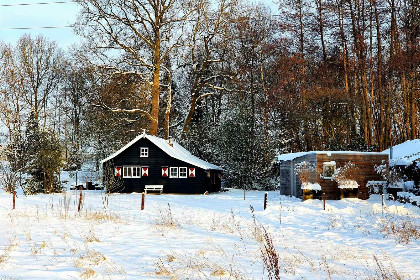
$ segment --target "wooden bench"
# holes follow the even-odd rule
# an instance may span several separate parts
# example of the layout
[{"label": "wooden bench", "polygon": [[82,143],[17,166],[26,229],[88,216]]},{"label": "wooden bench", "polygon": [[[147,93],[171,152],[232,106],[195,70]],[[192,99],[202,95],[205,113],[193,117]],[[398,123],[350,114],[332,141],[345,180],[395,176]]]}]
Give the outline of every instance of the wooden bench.
[{"label": "wooden bench", "polygon": [[150,191],[159,191],[161,195],[163,191],[163,185],[145,185],[145,194],[149,193],[147,192]]}]

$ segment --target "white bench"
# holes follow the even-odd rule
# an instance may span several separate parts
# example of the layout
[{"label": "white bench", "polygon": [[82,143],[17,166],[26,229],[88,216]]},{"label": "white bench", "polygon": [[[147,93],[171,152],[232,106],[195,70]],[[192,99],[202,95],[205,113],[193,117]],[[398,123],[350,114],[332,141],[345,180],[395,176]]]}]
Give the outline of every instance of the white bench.
[{"label": "white bench", "polygon": [[145,193],[146,195],[148,191],[159,191],[161,195],[163,191],[163,185],[145,185]]}]

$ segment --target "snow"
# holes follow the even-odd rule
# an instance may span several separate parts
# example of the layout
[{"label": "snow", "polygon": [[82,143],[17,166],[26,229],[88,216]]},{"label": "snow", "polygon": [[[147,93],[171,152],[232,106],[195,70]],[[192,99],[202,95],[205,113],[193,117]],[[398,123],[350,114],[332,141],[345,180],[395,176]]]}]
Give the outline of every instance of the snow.
[{"label": "snow", "polygon": [[278,162],[283,161],[291,161],[297,158],[311,154],[326,154],[330,156],[334,154],[344,154],[365,155],[382,155],[382,153],[370,152],[347,151],[346,151],[311,151],[307,152],[287,153],[277,155],[277,160]]},{"label": "snow", "polygon": [[406,190],[410,190],[414,189],[415,183],[414,185],[414,181],[405,181],[401,180],[389,184],[388,187],[389,188],[400,188]]},{"label": "snow", "polygon": [[408,192],[397,192],[397,196],[408,200],[410,202],[416,202],[418,206],[419,204],[420,206],[420,196],[416,196],[414,193]]},{"label": "snow", "polygon": [[315,190],[320,191],[321,189],[321,185],[317,183],[311,183],[303,182],[301,188],[304,189],[311,190]]},{"label": "snow", "polygon": [[[416,279],[420,273],[420,240],[412,238],[409,242],[399,242],[398,235],[384,231],[390,222],[397,226],[400,221],[406,221],[418,226],[420,222],[420,207],[387,200],[382,215],[381,196],[371,196],[370,200],[347,199],[327,202],[325,211],[321,200],[308,200],[304,202],[297,198],[281,196],[276,192],[268,192],[268,208],[263,211],[264,191],[247,191],[245,201],[241,190],[231,190],[227,192],[207,195],[146,195],[145,210],[140,210],[141,194],[110,194],[108,209],[104,208],[105,200],[99,191],[84,191],[83,210],[77,214],[77,190],[63,194],[26,196],[18,194],[15,210],[11,210],[11,194],[0,193],[0,222],[0,279],[80,279],[84,278],[97,279],[269,279],[260,253],[264,245],[265,231],[269,234],[279,258],[281,279],[377,279],[377,273],[398,273],[401,279]],[[254,212],[249,209],[252,204]]]},{"label": "snow", "polygon": [[172,140],[172,147],[167,140],[154,136],[144,133],[139,135],[119,150],[100,162],[103,163],[112,159],[124,151],[139,140],[143,138],[147,139],[157,146],[163,151],[173,158],[177,159],[203,169],[206,170],[223,170],[217,166],[200,159],[192,154],[176,142]]},{"label": "snow", "polygon": [[366,186],[368,187],[371,186],[379,185],[386,186],[387,182],[385,181],[368,181]]},{"label": "snow", "polygon": [[[420,139],[416,139],[412,140],[409,140],[405,142],[395,146],[393,146],[393,155],[391,160],[390,158],[390,164],[391,166],[398,165],[410,165],[413,161],[418,160],[420,159]],[[390,149],[387,149],[381,153],[386,154],[390,155]]]},{"label": "snow", "polygon": [[359,187],[358,183],[354,180],[341,180],[339,183],[338,188],[341,189],[354,189]]}]

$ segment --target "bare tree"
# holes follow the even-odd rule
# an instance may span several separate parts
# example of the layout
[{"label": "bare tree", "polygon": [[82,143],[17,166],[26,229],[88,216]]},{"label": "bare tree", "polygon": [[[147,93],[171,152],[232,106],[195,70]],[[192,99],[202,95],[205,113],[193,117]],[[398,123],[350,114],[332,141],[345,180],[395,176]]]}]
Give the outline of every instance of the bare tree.
[{"label": "bare tree", "polygon": [[198,102],[204,98],[216,94],[226,88],[219,82],[229,75],[215,69],[215,65],[220,64],[226,61],[223,52],[229,49],[229,40],[231,39],[229,27],[232,22],[233,11],[237,2],[228,0],[221,0],[218,4],[215,9],[211,8],[212,4],[206,0],[202,0],[195,2],[197,13],[195,13],[194,24],[189,41],[189,52],[188,56],[192,74],[190,78],[191,84],[189,89],[190,97],[188,112],[185,118],[182,131],[182,138],[184,138],[188,132]]},{"label": "bare tree", "polygon": [[105,66],[117,73],[138,75],[151,85],[150,96],[150,110],[135,108],[128,109],[110,108],[116,111],[140,114],[147,117],[150,121],[150,134],[158,135],[159,123],[159,101],[162,90],[161,81],[162,64],[175,49],[180,46],[180,42],[183,35],[187,20],[194,10],[191,1],[171,0],[77,0],[82,9],[76,29],[79,34],[88,38],[90,50],[95,54],[95,61],[99,61]]},{"label": "bare tree", "polygon": [[42,121],[42,127],[46,127],[47,117],[47,113],[48,99],[53,91],[57,89],[58,83],[61,59],[61,55],[57,48],[55,43],[49,41],[40,35],[33,40],[29,35],[24,35],[19,40],[16,47],[15,58],[15,65],[16,81],[22,96],[22,99],[28,109],[34,112],[35,121]]}]

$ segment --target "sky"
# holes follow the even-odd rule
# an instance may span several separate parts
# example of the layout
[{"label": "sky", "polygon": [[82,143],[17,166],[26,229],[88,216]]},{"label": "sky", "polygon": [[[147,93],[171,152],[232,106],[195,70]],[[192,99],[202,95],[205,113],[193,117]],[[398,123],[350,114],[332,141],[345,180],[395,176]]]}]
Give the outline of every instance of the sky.
[{"label": "sky", "polygon": [[[64,49],[80,41],[79,37],[73,33],[72,28],[66,27],[75,22],[79,9],[78,5],[70,0],[0,0],[0,41],[8,43],[15,44],[19,37],[27,33],[34,37],[41,34],[51,40],[57,41],[58,45]],[[37,27],[47,27],[45,26],[62,27],[54,29],[41,29]],[[18,30],[13,28],[34,28],[27,30]],[[37,3],[51,3],[49,4],[35,4]],[[65,3],[53,3],[55,2],[67,2]],[[20,5],[22,4],[31,4],[29,5]]]},{"label": "sky", "polygon": [[[69,47],[73,44],[80,42],[81,39],[73,32],[72,28],[66,27],[75,22],[79,11],[78,5],[70,0],[0,0],[0,41],[14,45],[19,38],[24,34],[30,34],[33,38],[40,34],[51,40],[56,41],[59,46],[64,49]],[[269,4],[273,8],[275,5],[272,0],[262,0],[261,2]],[[40,27],[61,27],[52,29],[39,28]],[[259,2],[253,0],[249,0],[249,2]],[[18,28],[31,28],[29,29],[16,29]],[[58,2],[66,2],[64,3],[56,3]]]}]

